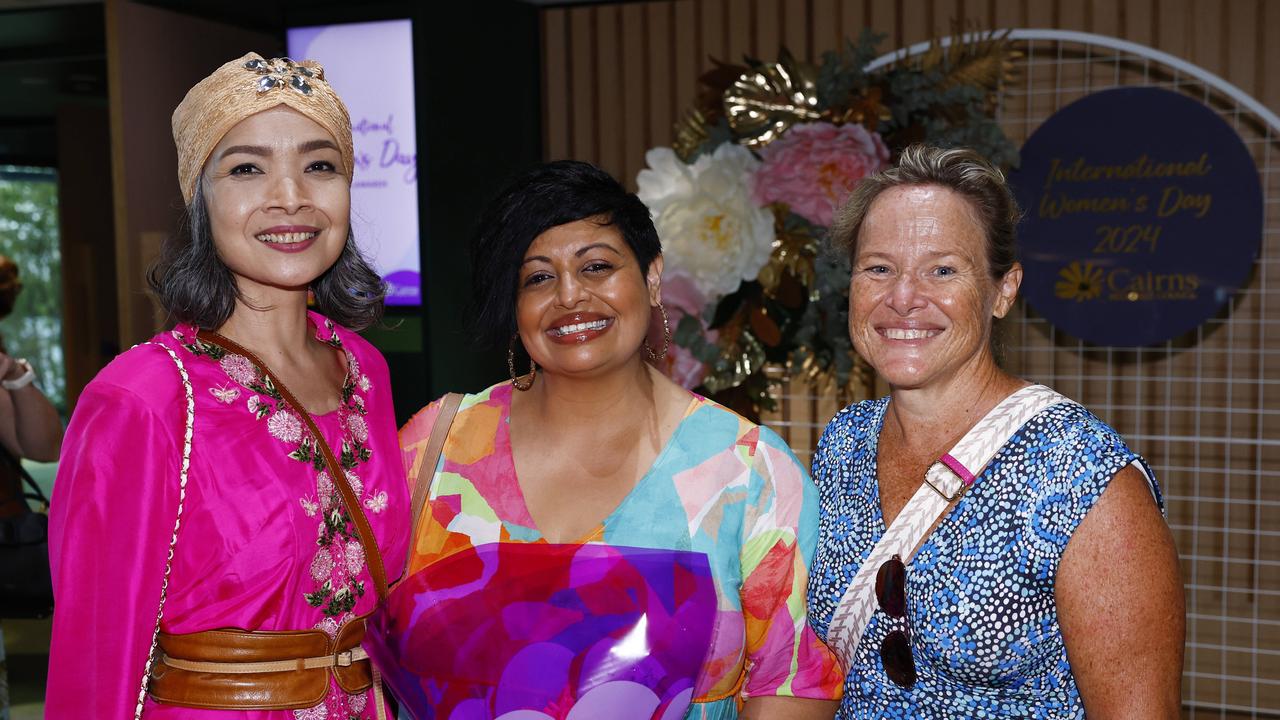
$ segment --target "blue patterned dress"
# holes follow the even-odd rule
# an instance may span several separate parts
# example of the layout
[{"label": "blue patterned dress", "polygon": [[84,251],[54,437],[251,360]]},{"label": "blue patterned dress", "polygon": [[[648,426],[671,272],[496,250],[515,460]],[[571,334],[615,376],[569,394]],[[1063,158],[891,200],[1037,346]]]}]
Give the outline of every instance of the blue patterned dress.
[{"label": "blue patterned dress", "polygon": [[[1135,461],[1153,479],[1144,461],[1127,448],[1119,434],[1077,404],[1060,404],[1042,411],[1024,425],[998,453],[974,485],[930,535],[907,566],[907,615],[918,680],[912,689],[900,688],[886,676],[878,650],[886,634],[904,623],[876,608],[846,678],[838,718],[1084,718],[1084,710],[1068,659],[1055,605],[1054,578],[1070,537],[1118,471]],[[849,405],[828,424],[813,458],[813,475],[820,492],[819,546],[810,571],[809,622],[824,642],[836,604],[885,528],[878,493],[876,453],[888,398]],[[1153,480],[1153,491],[1163,513],[1163,502]]]}]

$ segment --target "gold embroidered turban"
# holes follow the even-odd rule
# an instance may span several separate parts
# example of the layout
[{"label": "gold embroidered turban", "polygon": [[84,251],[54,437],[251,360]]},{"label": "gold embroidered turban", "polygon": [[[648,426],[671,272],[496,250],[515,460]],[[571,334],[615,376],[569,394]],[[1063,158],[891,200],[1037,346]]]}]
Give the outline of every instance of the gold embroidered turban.
[{"label": "gold embroidered turban", "polygon": [[296,63],[286,58],[267,60],[255,53],[248,53],[242,57],[226,63],[191,88],[173,113],[172,128],[178,156],[178,175],[185,202],[190,203],[205,162],[224,135],[245,118],[280,105],[286,105],[319,124],[330,133],[340,148],[344,171],[349,184],[355,167],[350,117],[345,105],[324,78],[323,68],[317,62],[306,60]]}]

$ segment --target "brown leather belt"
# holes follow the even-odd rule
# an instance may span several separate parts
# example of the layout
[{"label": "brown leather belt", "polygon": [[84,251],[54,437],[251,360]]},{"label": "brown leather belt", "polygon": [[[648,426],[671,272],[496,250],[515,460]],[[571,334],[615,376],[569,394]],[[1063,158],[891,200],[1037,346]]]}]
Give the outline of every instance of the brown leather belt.
[{"label": "brown leather belt", "polygon": [[324,701],[332,677],[347,694],[367,690],[373,683],[372,667],[360,644],[365,632],[366,620],[362,616],[345,624],[334,641],[320,630],[282,632],[223,629],[176,635],[161,633],[148,691],[156,702],[185,707],[227,710],[306,709]]}]

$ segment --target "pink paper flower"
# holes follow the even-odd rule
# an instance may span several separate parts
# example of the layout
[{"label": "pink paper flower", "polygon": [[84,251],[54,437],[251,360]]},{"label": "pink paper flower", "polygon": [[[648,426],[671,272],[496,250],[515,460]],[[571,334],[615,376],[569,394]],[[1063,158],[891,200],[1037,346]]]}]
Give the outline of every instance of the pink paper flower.
[{"label": "pink paper flower", "polygon": [[763,162],[753,178],[753,200],[763,205],[775,202],[788,203],[792,211],[813,223],[825,227],[830,226],[835,212],[859,181],[887,166],[890,152],[879,135],[853,123],[838,126],[828,123],[810,123],[796,126],[760,151]]},{"label": "pink paper flower", "polygon": [[[663,272],[661,289],[663,304],[667,311],[669,323],[673,334],[686,314],[698,318],[707,342],[715,343],[719,333],[708,329],[702,322],[702,314],[706,304],[706,299],[691,276],[679,269],[669,269]],[[669,348],[666,357],[657,364],[658,369],[674,381],[687,389],[699,386],[708,371],[706,364],[695,358],[689,350],[673,342]],[[661,318],[656,312],[653,327],[648,343],[656,350],[662,347]]]},{"label": "pink paper flower", "polygon": [[[691,352],[683,347],[673,344],[670,348],[667,356],[660,365],[660,369],[673,381],[687,389],[692,389],[700,385],[708,372],[707,365],[693,356]],[[713,330],[711,334],[715,334]]]}]

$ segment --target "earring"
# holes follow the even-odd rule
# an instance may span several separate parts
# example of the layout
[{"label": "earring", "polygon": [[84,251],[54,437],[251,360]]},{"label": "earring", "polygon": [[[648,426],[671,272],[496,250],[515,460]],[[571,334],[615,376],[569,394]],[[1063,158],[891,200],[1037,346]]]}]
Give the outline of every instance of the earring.
[{"label": "earring", "polygon": [[643,343],[643,347],[650,361],[657,363],[666,357],[670,346],[672,334],[667,313],[661,302],[657,306],[662,318],[664,334],[663,342],[663,346],[660,352],[655,352],[648,344],[646,339]]},{"label": "earring", "polygon": [[512,386],[521,391],[526,391],[531,388],[536,376],[537,368],[536,364],[530,357],[530,371],[527,376],[527,380],[522,383],[520,377],[516,374],[514,346],[519,335],[516,332],[512,337],[509,343],[508,354],[508,368]]}]

